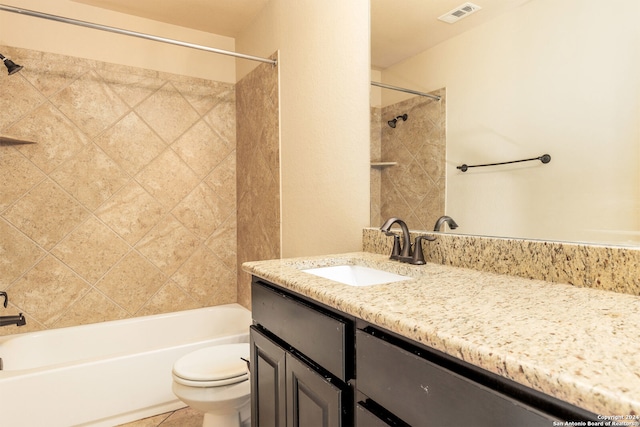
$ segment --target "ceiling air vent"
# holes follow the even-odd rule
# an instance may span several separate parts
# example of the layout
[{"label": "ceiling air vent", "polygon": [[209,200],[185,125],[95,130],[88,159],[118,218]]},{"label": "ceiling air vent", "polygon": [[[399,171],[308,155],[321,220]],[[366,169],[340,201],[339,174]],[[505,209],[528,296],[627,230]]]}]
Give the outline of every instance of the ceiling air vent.
[{"label": "ceiling air vent", "polygon": [[449,23],[454,23],[463,18],[481,9],[481,7],[472,3],[467,2],[441,16],[437,19]]}]

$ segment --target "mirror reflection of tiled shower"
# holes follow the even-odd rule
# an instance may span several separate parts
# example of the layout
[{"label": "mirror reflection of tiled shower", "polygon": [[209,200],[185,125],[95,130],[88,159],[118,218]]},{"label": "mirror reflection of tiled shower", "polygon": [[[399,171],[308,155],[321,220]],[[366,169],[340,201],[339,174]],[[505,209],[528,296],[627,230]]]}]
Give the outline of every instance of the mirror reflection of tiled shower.
[{"label": "mirror reflection of tiled shower", "polygon": [[[430,230],[437,219],[444,214],[445,205],[446,171],[445,163],[446,159],[446,94],[444,88],[431,93],[442,97],[440,101],[420,96],[414,97],[382,108],[376,107],[371,108],[371,209],[370,218],[372,227],[379,226],[386,217],[401,217],[414,229]],[[394,120],[395,127],[389,126],[388,122]]]}]

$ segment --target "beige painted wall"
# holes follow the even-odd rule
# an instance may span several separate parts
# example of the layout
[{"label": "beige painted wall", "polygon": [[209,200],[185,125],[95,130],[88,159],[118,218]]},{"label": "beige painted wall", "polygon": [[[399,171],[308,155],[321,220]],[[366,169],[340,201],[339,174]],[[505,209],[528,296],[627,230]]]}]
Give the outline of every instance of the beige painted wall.
[{"label": "beige painted wall", "polygon": [[[369,36],[369,2],[322,1],[308,0],[300,1],[272,0],[249,31],[236,40],[238,50],[261,56],[270,55],[275,49],[279,49],[280,96],[282,253],[284,257],[360,250],[362,228],[369,224],[369,110],[370,72],[368,44]],[[246,71],[239,68],[239,76]]]},{"label": "beige painted wall", "polygon": [[[387,83],[427,91],[447,87],[447,213],[456,219],[461,233],[583,241],[595,240],[617,242],[637,241],[640,228],[640,180],[638,164],[640,157],[640,79],[640,28],[637,24],[640,6],[636,0],[618,0],[610,2],[587,2],[580,0],[534,0],[521,7],[384,71],[383,80]],[[548,152],[552,157],[552,163],[469,171],[465,175],[456,169],[456,165],[493,162],[538,156]],[[384,90],[385,104],[396,102],[398,94]],[[622,230],[637,230],[633,234]]]},{"label": "beige painted wall", "polygon": [[[1,11],[0,16],[0,44],[37,50],[125,65],[224,82],[235,83],[235,58],[133,37],[92,29]],[[65,0],[2,0],[4,5],[125,29],[231,51],[235,50],[235,39],[126,15]]]}]

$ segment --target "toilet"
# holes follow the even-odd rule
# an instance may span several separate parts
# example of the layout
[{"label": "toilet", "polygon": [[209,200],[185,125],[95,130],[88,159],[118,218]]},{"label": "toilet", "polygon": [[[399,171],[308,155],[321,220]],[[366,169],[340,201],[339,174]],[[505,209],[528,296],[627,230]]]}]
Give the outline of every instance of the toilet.
[{"label": "toilet", "polygon": [[173,378],[172,390],[177,397],[193,409],[204,413],[203,427],[240,427],[250,424],[250,385],[248,367],[246,362],[249,358],[250,349],[248,343],[238,343],[213,346],[197,350],[182,357],[174,363],[172,372]]}]

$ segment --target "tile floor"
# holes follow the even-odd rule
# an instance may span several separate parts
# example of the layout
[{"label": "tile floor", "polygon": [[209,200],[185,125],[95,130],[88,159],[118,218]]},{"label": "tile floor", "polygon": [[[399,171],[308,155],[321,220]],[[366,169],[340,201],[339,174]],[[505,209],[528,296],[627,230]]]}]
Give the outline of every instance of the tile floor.
[{"label": "tile floor", "polygon": [[194,411],[191,408],[187,407],[186,408],[175,411],[154,416],[129,423],[120,425],[119,427],[202,427],[203,415]]}]

